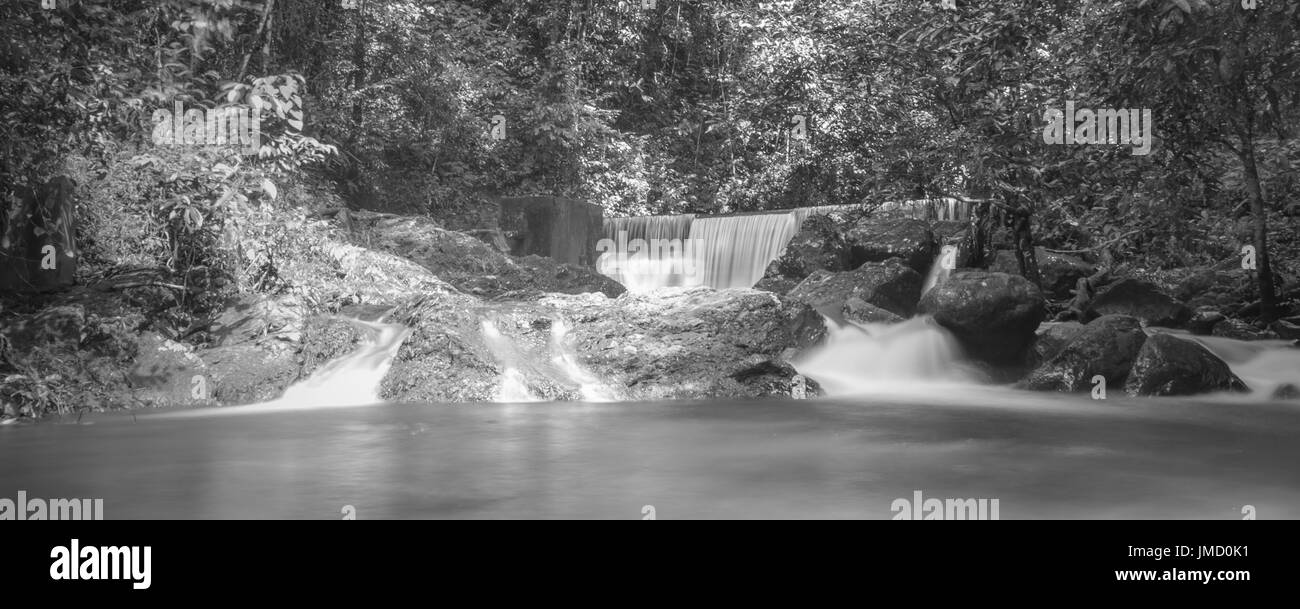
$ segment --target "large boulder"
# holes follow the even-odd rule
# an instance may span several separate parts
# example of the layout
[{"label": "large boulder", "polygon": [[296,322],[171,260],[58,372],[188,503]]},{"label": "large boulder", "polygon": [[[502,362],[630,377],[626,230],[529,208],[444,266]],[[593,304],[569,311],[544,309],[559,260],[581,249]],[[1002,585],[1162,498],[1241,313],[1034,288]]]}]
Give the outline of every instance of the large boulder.
[{"label": "large boulder", "polygon": [[1147,338],[1139,320],[1129,316],[1112,315],[1099,318],[1088,324],[1054,356],[1039,366],[1016,386],[1032,390],[1076,392],[1092,389],[1094,376],[1102,375],[1110,386],[1119,386],[1127,378],[1135,360]]},{"label": "large boulder", "polygon": [[1085,328],[1084,324],[1074,321],[1066,322],[1051,322],[1042,324],[1036,334],[1036,339],[1034,343],[1034,362],[1036,366],[1052,359],[1063,350],[1066,345],[1083,332]]},{"label": "large boulder", "polygon": [[1250,391],[1243,381],[1234,374],[1226,363],[1200,344],[1165,334],[1157,334],[1147,339],[1139,352],[1125,385],[1125,391],[1132,396],[1179,396],[1221,391],[1244,392]]},{"label": "large boulder", "polygon": [[[1096,267],[1076,257],[1064,254],[1052,253],[1041,247],[1035,249],[1043,291],[1046,297],[1057,300],[1068,299],[1075,288],[1079,279],[1088,277],[1096,272]],[[1012,274],[1020,274],[1019,264],[1013,250],[999,250],[989,267],[990,271]]]},{"label": "large boulder", "polygon": [[1210,335],[1216,326],[1226,320],[1226,316],[1214,308],[1208,307],[1203,307],[1197,309],[1189,320],[1187,326],[1188,330],[1197,335]]},{"label": "large boulder", "polygon": [[590,399],[594,394],[609,399],[679,399],[789,395],[796,373],[788,360],[825,337],[821,318],[806,305],[782,300],[767,292],[755,290],[715,290],[698,288],[647,295],[628,295],[612,300],[598,294],[550,295],[530,302],[482,303],[477,306],[448,306],[443,296],[432,295],[404,306],[393,317],[414,329],[397,356],[381,391],[384,398],[395,401],[486,401],[498,399],[507,380],[517,389],[536,399]]},{"label": "large boulder", "polygon": [[1099,316],[1112,315],[1127,315],[1140,319],[1149,326],[1180,327],[1191,318],[1192,312],[1188,307],[1164,293],[1152,283],[1136,279],[1126,278],[1115,282],[1100,290],[1091,303],[1091,310]]},{"label": "large boulder", "polygon": [[903,317],[867,302],[857,297],[850,297],[845,303],[841,311],[842,318],[850,322],[873,324],[892,324],[906,321]]},{"label": "large boulder", "polygon": [[783,295],[815,271],[841,272],[851,270],[849,263],[849,250],[836,221],[826,215],[812,215],[807,218],[780,256],[771,262],[755,288]]},{"label": "large boulder", "polygon": [[1021,364],[1035,337],[1035,331],[1046,316],[1044,299],[1038,289],[1022,277],[1007,274],[978,271],[962,271],[954,274],[946,281],[934,287],[921,298],[918,313],[932,315],[937,322],[954,333],[970,356],[992,364]]},{"label": "large boulder", "polygon": [[921,274],[927,273],[939,250],[935,237],[926,221],[915,219],[882,220],[864,217],[846,231],[845,238],[850,247],[850,265],[855,268],[868,262],[880,262],[896,257],[902,259],[907,266]]},{"label": "large boulder", "polygon": [[830,316],[839,316],[845,304],[854,297],[902,317],[910,317],[915,313],[924,280],[920,274],[905,265],[898,259],[891,259],[885,262],[864,264],[853,271],[836,273],[823,270],[816,271],[789,292],[788,298],[805,303]]},{"label": "large boulder", "polygon": [[431,219],[366,213],[356,213],[351,216],[367,248],[390,254],[422,266],[439,279],[466,293],[486,298],[491,298],[515,292],[547,292],[573,294],[597,292],[613,297],[625,292],[624,287],[592,268],[559,262],[550,258],[535,256],[513,258],[502,253],[492,246],[470,235],[444,229]]}]

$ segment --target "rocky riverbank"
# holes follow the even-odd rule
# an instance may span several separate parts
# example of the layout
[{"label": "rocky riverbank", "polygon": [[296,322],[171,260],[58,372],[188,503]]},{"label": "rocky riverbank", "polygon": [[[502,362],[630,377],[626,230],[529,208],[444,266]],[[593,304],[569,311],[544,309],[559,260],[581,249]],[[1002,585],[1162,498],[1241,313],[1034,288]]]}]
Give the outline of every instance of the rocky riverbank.
[{"label": "rocky riverbank", "polygon": [[165,323],[176,299],[169,282],[129,272],[61,293],[4,301],[0,318],[0,405],[7,420],[93,409],[244,404],[275,399],[291,384],[356,347],[361,335],[343,318],[383,316],[412,328],[380,390],[385,400],[475,402],[495,399],[508,372],[524,394],[542,400],[603,399],[615,400],[786,396],[818,387],[798,376],[790,362],[800,353],[819,344],[826,332],[821,313],[837,321],[895,323],[917,314],[932,315],[995,380],[1029,390],[1090,391],[1101,377],[1110,387],[1139,397],[1249,390],[1218,357],[1194,341],[1149,331],[1154,327],[1183,328],[1193,333],[1240,339],[1300,339],[1300,309],[1292,302],[1285,318],[1267,325],[1251,317],[1249,278],[1229,267],[1189,270],[1168,287],[1140,277],[1121,277],[1098,284],[1085,310],[1072,313],[1073,286],[1098,274],[1094,261],[1040,250],[1041,288],[1018,275],[1011,252],[997,252],[986,269],[957,268],[934,288],[924,292],[930,265],[943,246],[963,244],[960,223],[812,217],[756,288],[718,291],[702,288],[639,296],[588,268],[505,254],[492,235],[470,235],[444,229],[432,220],[362,212],[337,220],[339,230],[319,242],[323,263],[294,269],[290,287],[276,294],[230,294],[202,322],[181,329]]}]

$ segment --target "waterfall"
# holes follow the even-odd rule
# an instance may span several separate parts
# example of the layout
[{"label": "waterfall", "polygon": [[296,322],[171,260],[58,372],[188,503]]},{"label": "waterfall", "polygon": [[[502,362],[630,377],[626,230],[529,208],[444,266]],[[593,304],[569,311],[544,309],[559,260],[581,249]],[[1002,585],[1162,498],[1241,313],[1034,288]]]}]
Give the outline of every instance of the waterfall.
[{"label": "waterfall", "polygon": [[956,257],[958,248],[954,245],[944,245],[939,254],[933,261],[924,283],[922,291],[922,296],[934,287],[946,281],[955,267]]},{"label": "waterfall", "polygon": [[697,265],[700,271],[700,285],[718,288],[751,287],[761,279],[769,263],[778,257],[800,228],[795,214],[787,212],[776,214],[758,214],[704,218],[696,218],[691,227],[691,240],[697,250]]},{"label": "waterfall", "polygon": [[557,319],[552,322],[551,337],[552,363],[577,386],[584,402],[608,402],[617,401],[618,397],[611,388],[578,362],[576,350],[571,343],[568,326],[563,320]]},{"label": "waterfall", "polygon": [[[694,215],[611,218],[604,221],[603,253],[597,260],[597,270],[622,284],[633,292],[641,293],[664,287],[700,285],[692,279],[694,261],[686,258],[692,255],[689,238]],[[677,244],[669,252],[651,251],[649,244]],[[644,241],[641,251],[630,251],[629,245],[635,241]]]},{"label": "waterfall", "polygon": [[826,343],[792,362],[800,373],[817,381],[829,396],[858,395],[877,392],[902,393],[933,391],[936,384],[974,383],[974,378],[962,363],[960,348],[954,336],[928,317],[918,317],[899,324],[856,324],[851,322],[840,325],[827,319],[828,335]]},{"label": "waterfall", "polygon": [[362,321],[358,319],[348,319],[349,323],[361,329],[364,335],[358,348],[350,354],[330,362],[316,371],[307,379],[289,387],[281,398],[271,404],[290,407],[356,406],[380,403],[379,388],[402,344],[411,331],[401,325]]},{"label": "waterfall", "polygon": [[483,335],[488,348],[503,366],[500,382],[494,396],[494,402],[514,403],[535,402],[542,400],[529,388],[526,378],[519,368],[520,358],[516,348],[512,342],[502,334],[493,321],[485,319],[481,322]]},{"label": "waterfall", "polygon": [[361,330],[363,335],[358,346],[354,351],[319,368],[311,376],[288,387],[280,398],[265,403],[219,408],[207,408],[160,414],[166,418],[188,418],[305,410],[324,408],[375,405],[383,402],[380,396],[380,386],[410,330],[400,325],[382,323],[382,319],[372,322],[349,318],[345,320]]},{"label": "waterfall", "polygon": [[[618,281],[634,293],[642,293],[665,287],[705,286],[719,288],[752,287],[761,279],[768,265],[780,255],[809,216],[873,208],[885,217],[902,216],[943,220],[959,220],[968,217],[969,205],[956,199],[945,198],[883,203],[877,206],[869,203],[804,207],[790,210],[718,216],[696,216],[692,215],[609,218],[604,221],[604,237],[597,265],[599,272]],[[943,268],[935,281],[943,281],[949,269]]]}]

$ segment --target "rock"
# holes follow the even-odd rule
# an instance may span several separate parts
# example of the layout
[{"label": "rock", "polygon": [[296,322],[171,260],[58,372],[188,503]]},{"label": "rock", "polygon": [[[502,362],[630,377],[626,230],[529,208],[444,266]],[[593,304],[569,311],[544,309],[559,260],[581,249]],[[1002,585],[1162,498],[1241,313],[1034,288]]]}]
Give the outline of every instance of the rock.
[{"label": "rock", "polygon": [[846,320],[858,323],[881,323],[890,324],[904,322],[904,318],[884,309],[871,304],[855,296],[848,299],[841,310],[842,317]]},{"label": "rock", "polygon": [[488,298],[514,292],[560,293],[574,294],[599,292],[612,297],[625,292],[624,287],[592,268],[563,263],[542,256],[527,256],[517,259],[503,254],[490,245],[469,235],[444,229],[428,218],[392,216],[381,214],[353,214],[354,218],[361,227],[368,248],[381,251],[412,262],[426,269],[436,278],[467,294]]},{"label": "rock", "polygon": [[1172,293],[1175,298],[1194,308],[1211,307],[1221,310],[1225,307],[1236,305],[1241,302],[1241,295],[1250,293],[1253,288],[1251,274],[1241,272],[1239,258],[1233,258],[1227,268],[1202,268],[1194,270],[1175,285]]},{"label": "rock", "polygon": [[956,247],[956,254],[953,260],[953,268],[971,268],[973,264],[974,252],[972,248],[972,243],[968,242],[966,238],[969,232],[969,223],[960,221],[936,221],[930,227],[936,238],[937,245],[940,251],[946,246]]},{"label": "rock", "polygon": [[342,304],[386,304],[390,306],[408,299],[412,294],[433,293],[449,294],[458,293],[457,289],[420,265],[396,255],[334,242],[326,247],[328,256],[338,268],[332,276],[307,272],[297,275],[313,279],[303,281],[302,289],[307,295],[308,300],[320,303],[332,302]]},{"label": "rock", "polygon": [[1211,308],[1202,308],[1195,311],[1192,316],[1187,325],[1189,330],[1196,335],[1210,335],[1216,326],[1227,318],[1222,313],[1215,309]]},{"label": "rock", "polygon": [[1124,389],[1131,396],[1180,396],[1222,391],[1249,392],[1247,386],[1234,374],[1226,363],[1200,344],[1165,334],[1157,334],[1147,339],[1134,362]]},{"label": "rock", "polygon": [[[1096,267],[1074,256],[1049,252],[1040,246],[1036,251],[1036,259],[1038,264],[1044,295],[1049,298],[1057,300],[1070,299],[1079,279],[1089,277],[1096,272]],[[999,250],[989,267],[989,271],[1020,275],[1020,269],[1013,250]]]},{"label": "rock", "polygon": [[280,340],[296,344],[300,341],[308,313],[308,308],[301,298],[290,296],[271,297],[256,295],[240,295],[227,301],[209,329],[214,345],[227,346],[265,339]]},{"label": "rock", "polygon": [[838,316],[849,299],[854,297],[903,317],[911,317],[915,312],[924,280],[921,275],[896,258],[885,262],[864,264],[854,271],[835,273],[822,270],[814,272],[787,294],[788,298],[806,303],[827,315]]},{"label": "rock", "polygon": [[1108,386],[1117,387],[1125,381],[1147,337],[1138,319],[1128,316],[1111,315],[1101,317],[1088,324],[1054,356],[1034,369],[1017,387],[1031,390],[1077,392],[1090,390],[1093,386],[1093,378],[1099,375],[1105,378]]},{"label": "rock", "polygon": [[1091,310],[1100,316],[1113,315],[1126,315],[1138,318],[1148,325],[1168,327],[1180,327],[1190,319],[1192,313],[1190,309],[1159,290],[1155,285],[1145,281],[1125,278],[1117,281],[1101,289],[1091,303]]},{"label": "rock", "polygon": [[[826,215],[812,215],[807,218],[780,256],[769,264],[764,276],[759,282],[760,286],[786,287],[786,291],[816,271],[844,272],[853,269],[849,265],[849,249],[836,222]],[[756,286],[759,290],[769,288]]]},{"label": "rock", "polygon": [[[485,303],[473,308],[445,306],[444,296],[432,295],[406,305],[394,315],[414,330],[402,347],[383,386],[382,396],[393,401],[492,401],[508,369],[534,396],[544,399],[578,399],[593,388],[620,399],[683,399],[788,395],[795,372],[788,364],[789,358],[825,337],[821,318],[805,304],[782,300],[765,291],[696,288],[649,295],[628,294],[612,300],[600,295],[550,295],[532,302]],[[503,338],[494,342],[485,336],[483,322],[489,319]],[[580,372],[554,364],[566,351]],[[556,328],[568,328],[558,338]]]},{"label": "rock", "polygon": [[1271,399],[1276,400],[1300,400],[1300,388],[1293,384],[1286,383],[1278,386],[1271,395]]},{"label": "rock", "polygon": [[1279,320],[1270,325],[1270,329],[1282,339],[1291,340],[1295,340],[1300,339],[1300,324],[1298,324],[1283,320]]},{"label": "rock", "polygon": [[1227,319],[1214,326],[1212,334],[1214,336],[1248,341],[1253,340],[1260,340],[1277,339],[1278,335],[1268,330],[1261,329],[1249,323],[1239,319]]},{"label": "rock", "polygon": [[155,333],[145,333],[140,338],[138,352],[126,374],[126,378],[139,402],[152,406],[195,405],[215,405],[206,364],[194,352],[193,347],[164,338]]},{"label": "rock", "polygon": [[197,355],[203,361],[208,391],[211,399],[223,405],[238,405],[259,403],[278,399],[288,387],[299,378],[300,367],[293,357],[280,350],[268,349],[255,344],[247,343],[199,351]]},{"label": "rock", "polygon": [[947,281],[934,287],[920,300],[918,313],[932,315],[937,322],[954,333],[970,356],[994,364],[1017,364],[1023,362],[1037,329],[1045,316],[1044,301],[1038,289],[1022,277],[1007,274],[978,271],[955,272]]},{"label": "rock", "polygon": [[879,220],[864,217],[846,231],[845,238],[850,247],[850,265],[854,268],[870,262],[882,262],[891,258],[901,258],[908,267],[923,274],[928,271],[939,250],[934,236],[927,222],[915,219]]},{"label": "rock", "polygon": [[1038,330],[1034,344],[1034,364],[1038,365],[1051,359],[1061,352],[1066,345],[1083,331],[1085,327],[1082,323],[1070,321],[1072,322],[1051,322],[1042,324]]}]

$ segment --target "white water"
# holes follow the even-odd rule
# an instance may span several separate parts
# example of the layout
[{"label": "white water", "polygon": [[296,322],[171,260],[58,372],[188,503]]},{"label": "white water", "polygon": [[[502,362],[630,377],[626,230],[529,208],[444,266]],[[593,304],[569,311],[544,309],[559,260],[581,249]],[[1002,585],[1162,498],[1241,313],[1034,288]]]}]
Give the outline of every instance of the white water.
[{"label": "white water", "polygon": [[516,403],[537,402],[542,400],[529,387],[525,376],[519,369],[520,357],[514,344],[501,333],[493,321],[486,319],[481,322],[482,330],[488,348],[503,366],[503,371],[493,401],[505,403]]},{"label": "white water", "polygon": [[[597,260],[597,271],[623,284],[633,293],[646,293],[660,288],[699,285],[692,277],[696,255],[689,239],[694,216],[689,215],[653,216],[605,219],[603,237],[619,247],[615,251],[603,253]],[[682,247],[667,251],[627,251],[627,244],[634,240],[642,240],[645,244],[676,242]]]},{"label": "white water", "polygon": [[1201,344],[1227,363],[1235,374],[1252,390],[1252,397],[1269,398],[1280,385],[1291,384],[1300,387],[1300,349],[1283,340],[1245,341],[1213,336],[1195,336],[1181,331],[1155,330],[1167,332]]},{"label": "white water", "polygon": [[610,386],[580,364],[566,324],[557,318],[551,325],[551,347],[553,364],[574,383],[578,385],[580,393],[586,402],[610,402],[618,400],[618,395]]},{"label": "white water", "polygon": [[909,394],[944,392],[945,386],[974,383],[974,377],[963,363],[960,346],[951,334],[928,317],[918,317],[899,324],[857,324],[850,322],[840,325],[827,318],[828,336],[825,344],[810,351],[792,363],[801,374],[817,381],[828,396],[850,396],[876,393]]},{"label": "white water", "polygon": [[945,245],[941,250],[940,254],[933,262],[925,280],[921,294],[923,295],[929,291],[934,287],[947,281],[955,264],[955,258],[957,254],[957,250],[956,246],[950,245]]},{"label": "white water", "polygon": [[319,407],[364,405],[380,403],[379,388],[404,340],[409,334],[409,330],[402,325],[354,320],[348,321],[364,331],[361,343],[353,353],[328,363],[307,379],[288,388],[282,397],[272,404],[290,407]]},{"label": "white water", "polygon": [[718,288],[750,288],[761,279],[769,263],[778,257],[800,228],[794,213],[781,213],[707,218],[697,218],[691,226],[691,238],[699,248],[697,266],[700,271],[700,285]]},{"label": "white water", "polygon": [[166,413],[158,416],[175,417],[209,416],[255,412],[273,412],[374,405],[383,402],[379,394],[382,381],[388,372],[401,346],[411,331],[402,325],[382,323],[382,319],[374,322],[369,322],[358,319],[345,320],[361,330],[363,335],[357,348],[351,353],[328,363],[317,370],[309,377],[290,386],[280,398],[269,402],[241,406]]}]

